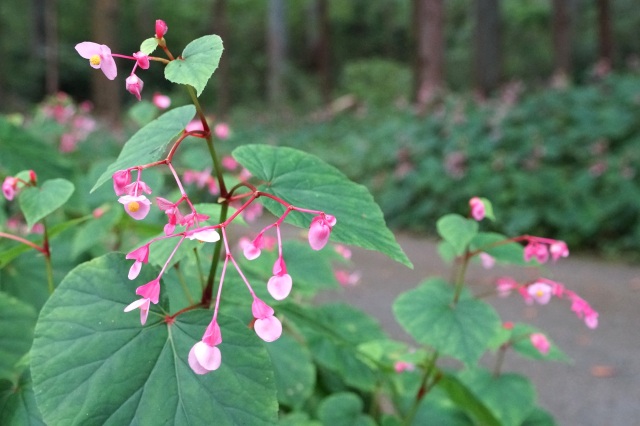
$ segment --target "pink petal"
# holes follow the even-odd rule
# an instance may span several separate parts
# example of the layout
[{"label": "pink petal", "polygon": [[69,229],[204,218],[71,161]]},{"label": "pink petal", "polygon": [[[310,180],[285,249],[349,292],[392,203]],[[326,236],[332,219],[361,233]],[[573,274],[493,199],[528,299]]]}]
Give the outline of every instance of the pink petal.
[{"label": "pink petal", "polygon": [[261,319],[273,316],[274,310],[264,302],[260,299],[254,296],[254,300],[252,304],[252,313],[255,319]]},{"label": "pink petal", "polygon": [[137,300],[125,307],[124,312],[128,312],[140,307],[140,321],[143,326],[146,322],[148,315],[150,303],[149,299],[145,298]]},{"label": "pink petal", "polygon": [[187,236],[188,239],[192,240],[196,239],[203,242],[216,242],[220,240],[220,236],[215,229],[206,229],[204,230],[196,231],[189,234]]},{"label": "pink petal", "polygon": [[206,343],[211,346],[216,346],[222,343],[221,331],[219,326],[214,319],[208,326],[204,334],[202,341]]},{"label": "pink petal", "polygon": [[289,274],[285,274],[280,276],[277,275],[270,278],[267,285],[268,290],[272,297],[276,300],[282,300],[286,298],[289,294],[292,288],[292,279]]},{"label": "pink petal", "polygon": [[207,370],[210,371],[216,370],[220,366],[221,362],[221,353],[219,349],[215,346],[210,346],[204,342],[200,341],[193,346],[194,354],[196,359],[201,366]]},{"label": "pink petal", "polygon": [[266,342],[271,342],[277,340],[281,336],[282,332],[282,325],[278,319],[272,316],[265,318],[261,319],[257,319],[254,324],[254,329],[259,337]]},{"label": "pink petal", "polygon": [[99,44],[92,42],[84,42],[78,43],[75,47],[76,51],[80,54],[80,56],[86,59],[90,59],[93,55],[100,55],[101,51]]},{"label": "pink petal", "polygon": [[315,250],[319,250],[323,248],[327,243],[330,237],[331,229],[321,218],[317,217],[312,220],[309,230],[308,237],[311,248]]},{"label": "pink petal", "polygon": [[527,287],[527,292],[534,300],[540,304],[547,304],[550,300],[552,296],[553,291],[550,285],[543,283],[537,282]]},{"label": "pink petal", "polygon": [[540,333],[534,333],[530,335],[530,340],[533,345],[541,354],[546,355],[548,354],[550,347],[550,343],[544,334]]},{"label": "pink petal", "polygon": [[191,349],[188,356],[188,362],[190,367],[194,373],[201,375],[207,374],[209,371],[200,365],[195,355],[195,346],[191,348]]},{"label": "pink petal", "polygon": [[249,260],[253,260],[259,257],[262,251],[250,242],[247,242],[243,249],[244,256]]},{"label": "pink petal", "polygon": [[[117,201],[124,205],[125,211],[133,218],[137,220],[143,220],[150,211],[150,201],[143,195],[135,197],[135,196],[126,195],[119,198]],[[130,209],[135,205],[138,209],[134,211]],[[131,204],[136,203],[138,204]]]},{"label": "pink petal", "polygon": [[159,278],[157,278],[144,285],[140,286],[136,289],[136,294],[144,298],[149,299],[152,303],[157,304],[159,300],[160,286]]},{"label": "pink petal", "polygon": [[124,308],[124,312],[129,312],[140,307],[141,306],[147,303],[149,303],[148,299],[147,299],[141,298],[143,299],[138,299],[130,304]]},{"label": "pink petal", "polygon": [[142,264],[143,263],[139,261],[135,261],[131,267],[128,274],[128,279],[131,280],[135,279],[139,274],[141,270]]}]

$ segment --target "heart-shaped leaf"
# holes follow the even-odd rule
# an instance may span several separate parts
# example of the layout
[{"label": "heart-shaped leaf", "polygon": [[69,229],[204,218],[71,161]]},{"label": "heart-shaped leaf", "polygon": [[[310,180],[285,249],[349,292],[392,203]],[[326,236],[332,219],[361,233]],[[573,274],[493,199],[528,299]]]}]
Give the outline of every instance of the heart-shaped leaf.
[{"label": "heart-shaped leaf", "polygon": [[468,365],[474,364],[481,356],[490,342],[499,331],[501,324],[499,316],[491,306],[481,301],[471,298],[468,294],[463,292],[457,303],[453,303],[454,293],[453,288],[444,281],[436,278],[428,280],[420,286],[399,296],[393,304],[393,310],[397,320],[403,327],[416,341],[429,345],[440,352],[458,359]]},{"label": "heart-shaped leaf", "polygon": [[20,192],[19,199],[21,209],[27,222],[27,226],[30,227],[63,205],[71,196],[74,190],[74,185],[67,180],[59,178],[45,181],[43,184],[37,187],[26,187]]},{"label": "heart-shaped leaf", "polygon": [[[331,240],[378,251],[411,268],[411,262],[396,241],[394,236],[386,226],[381,210],[365,187],[352,182],[338,170],[314,156],[292,148],[261,145],[244,145],[233,150],[233,156],[257,178],[266,182],[259,189],[274,195],[289,203],[301,208],[321,210],[336,217],[337,223],[333,228]],[[292,211],[287,217],[287,221],[304,228],[308,227],[313,216]],[[261,200],[270,211],[279,217],[285,210],[284,205],[266,198]]]},{"label": "heart-shaped leaf", "polygon": [[0,424],[5,425],[14,425],[45,426],[37,406],[32,385],[31,378],[27,367],[17,383],[6,380],[0,380]]},{"label": "heart-shaped leaf", "polygon": [[461,255],[464,251],[470,242],[477,233],[478,229],[478,224],[475,220],[468,219],[456,214],[449,214],[440,218],[436,224],[437,230],[442,238],[453,246],[457,255]]},{"label": "heart-shaped leaf", "polygon": [[174,83],[190,85],[195,88],[198,96],[202,93],[209,79],[217,68],[223,51],[223,46],[221,38],[216,35],[206,35],[190,42],[183,51],[182,55],[169,63],[166,67],[164,73],[166,79]]},{"label": "heart-shaped leaf", "polygon": [[[193,344],[200,340],[211,318],[211,311],[193,310],[169,320],[159,306],[152,306],[146,326],[140,326],[138,313],[124,313],[123,308],[135,298],[133,284],[126,279],[128,266],[121,254],[110,254],[80,265],[68,274],[42,309],[36,329],[32,355],[32,371],[37,403],[47,424],[209,424],[213,418],[219,424],[274,424],[277,418],[277,404],[275,382],[270,360],[262,343],[246,325],[233,318],[222,315],[218,317],[224,341],[219,345],[222,355],[222,364],[218,370],[202,376],[195,374],[187,364],[187,356]],[[143,279],[153,279],[153,271],[143,270]]]},{"label": "heart-shaped leaf", "polygon": [[186,126],[195,115],[195,107],[192,105],[187,105],[170,110],[145,126],[133,135],[125,144],[116,161],[110,165],[97,181],[91,191],[92,193],[105,182],[111,178],[114,172],[135,166],[150,163],[162,159],[168,145],[178,134],[184,130]]}]

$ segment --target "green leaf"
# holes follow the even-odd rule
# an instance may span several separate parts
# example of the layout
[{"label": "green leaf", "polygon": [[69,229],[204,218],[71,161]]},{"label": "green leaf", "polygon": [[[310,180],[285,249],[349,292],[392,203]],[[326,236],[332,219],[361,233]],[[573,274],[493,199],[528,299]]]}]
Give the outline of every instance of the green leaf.
[{"label": "green leaf", "polygon": [[[202,376],[193,373],[187,363],[187,356],[193,344],[200,340],[212,315],[211,311],[193,310],[177,316],[173,322],[167,321],[159,306],[152,306],[146,326],[140,326],[138,313],[123,313],[124,307],[136,298],[133,285],[126,279],[128,266],[122,255],[110,254],[80,265],[68,274],[42,309],[36,329],[32,355],[32,373],[37,402],[47,424],[209,424],[213,418],[220,425],[251,424],[274,424],[277,418],[277,406],[275,382],[270,360],[261,340],[244,324],[233,318],[221,314],[218,318],[224,341],[219,345],[222,355],[222,364],[218,370]],[[155,277],[155,272],[143,270],[141,275],[149,280]]]},{"label": "green leaf", "polygon": [[460,380],[492,413],[506,425],[520,425],[534,410],[536,397],[534,387],[528,379],[520,375],[509,373],[494,377],[489,371],[482,369],[470,369],[461,372],[458,376]]},{"label": "green leaf", "polygon": [[20,426],[24,425],[35,426],[45,425],[36,403],[29,370],[24,371],[17,384],[10,381],[0,380],[0,424],[10,426]]},{"label": "green leaf", "polygon": [[125,144],[116,161],[110,165],[97,181],[90,192],[94,192],[99,187],[112,177],[114,172],[135,166],[154,162],[162,159],[168,144],[182,131],[195,115],[195,107],[192,105],[187,105],[170,110],[135,133]]},{"label": "green leaf", "polygon": [[70,197],[74,190],[74,185],[70,182],[64,179],[59,178],[46,181],[41,185],[37,187],[26,187],[20,192],[19,199],[21,209],[25,217],[28,227],[32,227],[37,222],[45,217],[63,205]]},{"label": "green leaf", "polygon": [[318,407],[318,416],[324,425],[339,426],[374,426],[376,422],[368,415],[363,413],[364,404],[358,395],[348,392],[340,392],[332,395],[324,399]]},{"label": "green leaf", "polygon": [[316,362],[323,367],[335,372],[350,386],[367,391],[373,390],[377,382],[374,370],[371,369],[369,360],[357,350],[360,344],[384,338],[384,334],[375,320],[363,312],[351,306],[341,303],[332,303],[316,308],[304,307],[288,304],[283,304],[280,310],[295,321],[295,325],[299,327],[301,333],[305,338]]},{"label": "green leaf", "polygon": [[463,254],[466,248],[478,231],[478,223],[472,219],[468,219],[456,214],[449,214],[440,218],[436,224],[437,230],[440,236],[446,241],[452,245],[457,256]]},{"label": "green leaf", "polygon": [[78,227],[72,243],[72,249],[68,256],[75,258],[95,245],[103,243],[103,239],[108,235],[124,214],[122,209],[114,206],[106,210],[103,215],[98,218],[92,218],[86,223]]},{"label": "green leaf", "polygon": [[183,51],[182,55],[169,63],[165,68],[164,74],[166,79],[174,83],[190,85],[196,89],[198,97],[202,93],[209,79],[217,68],[222,54],[223,48],[222,41],[220,37],[216,35],[207,35],[194,40],[187,45]]},{"label": "green leaf", "polygon": [[153,37],[146,39],[141,43],[140,47],[140,51],[145,54],[149,55],[157,48],[158,44],[158,39],[154,37]]},{"label": "green leaf", "polygon": [[2,344],[0,347],[0,379],[6,379],[16,382],[21,372],[16,370],[16,363],[27,353],[31,347],[37,314],[34,308],[12,297],[5,293],[0,292],[0,341]]},{"label": "green leaf", "polygon": [[556,426],[556,423],[554,419],[548,412],[543,409],[539,407],[535,407],[528,417],[524,421],[521,426]]},{"label": "green leaf", "polygon": [[456,407],[462,410],[470,417],[475,420],[473,424],[477,424],[485,426],[501,426],[503,425],[494,414],[467,385],[454,375],[450,374],[445,374],[439,382],[436,388],[444,390],[447,394],[450,400],[454,402]]},{"label": "green leaf", "polygon": [[[336,169],[314,156],[292,148],[261,145],[244,145],[233,150],[233,156],[257,178],[266,182],[259,189],[274,195],[298,207],[323,211],[336,217],[338,222],[333,228],[331,237],[333,241],[359,246],[371,250],[376,250],[411,268],[411,262],[399,246],[390,230],[386,226],[382,212],[365,187],[352,182]],[[293,212],[287,216],[287,221],[303,228],[308,228],[313,215]],[[285,209],[282,204],[266,198],[260,199],[268,209],[277,216],[281,216]]]},{"label": "green leaf", "polygon": [[316,375],[316,371],[315,366],[312,361],[312,356],[308,349],[287,335],[282,335],[278,340],[265,346],[271,358],[274,369],[279,402],[294,409],[301,409],[306,400],[311,396],[314,390]]},{"label": "green leaf", "polygon": [[[420,403],[412,424],[416,426],[433,424],[434,425],[461,426],[470,426],[473,424],[471,420],[458,405],[469,406],[469,400],[462,401],[464,404],[454,404],[452,400],[444,390],[442,386],[437,386],[427,393]],[[488,425],[491,423],[483,423],[483,425]]]},{"label": "green leaf", "polygon": [[483,197],[479,197],[483,204],[485,209],[485,217],[491,221],[495,221],[496,220],[492,204],[488,199]]},{"label": "green leaf", "polygon": [[481,301],[472,298],[464,291],[457,303],[453,305],[454,289],[441,279],[435,278],[425,281],[422,285],[399,296],[393,304],[393,311],[399,323],[416,341],[429,345],[440,352],[458,359],[467,365],[471,365],[478,361],[490,342],[499,331],[501,324],[499,316],[491,306]]}]

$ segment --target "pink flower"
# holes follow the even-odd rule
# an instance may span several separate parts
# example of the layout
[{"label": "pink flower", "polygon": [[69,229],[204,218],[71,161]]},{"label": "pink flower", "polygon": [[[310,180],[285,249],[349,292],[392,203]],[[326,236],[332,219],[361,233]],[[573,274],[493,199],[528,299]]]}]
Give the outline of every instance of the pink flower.
[{"label": "pink flower", "polygon": [[510,277],[502,277],[497,280],[496,285],[497,292],[499,297],[506,297],[510,295],[511,291],[519,287],[518,283]]},{"label": "pink flower", "polygon": [[252,313],[255,319],[254,326],[256,333],[260,338],[267,342],[271,342],[277,340],[280,336],[282,332],[282,325],[278,319],[274,315],[274,310],[261,300],[254,296],[254,300],[252,304]]},{"label": "pink flower", "polygon": [[471,216],[477,221],[481,221],[485,216],[485,207],[483,202],[479,197],[474,197],[469,200],[469,204],[471,209]]},{"label": "pink flower", "polygon": [[119,170],[112,175],[114,191],[116,195],[120,196],[125,194],[125,188],[130,184],[131,180],[131,174],[129,169],[125,170]]},{"label": "pink flower", "polygon": [[105,45],[101,45],[93,42],[82,42],[75,46],[76,51],[84,58],[89,60],[91,67],[95,69],[101,69],[107,78],[113,81],[117,75],[117,68],[109,47]]},{"label": "pink flower", "polygon": [[144,54],[144,53],[140,51],[138,52],[133,54],[133,56],[136,60],[137,65],[142,69],[147,69],[150,67],[150,63],[148,55]]},{"label": "pink flower", "polygon": [[197,119],[194,119],[188,123],[185,129],[187,132],[198,131],[203,131],[204,129],[201,120]]},{"label": "pink flower", "polygon": [[79,141],[75,135],[71,133],[64,133],[60,139],[60,144],[59,148],[60,152],[65,153],[73,152],[76,148]]},{"label": "pink flower", "polygon": [[415,369],[415,364],[402,361],[396,361],[394,365],[394,369],[397,373],[401,373],[405,371],[414,371]]},{"label": "pink flower", "polygon": [[134,74],[131,74],[126,80],[126,90],[133,94],[140,102],[141,98],[141,92],[144,85],[143,81]]},{"label": "pink flower", "polygon": [[171,98],[165,95],[155,92],[152,98],[152,101],[155,106],[160,109],[164,109],[168,108],[171,104]]},{"label": "pink flower", "polygon": [[598,318],[599,314],[590,306],[588,302],[580,297],[576,294],[572,292],[567,291],[568,296],[572,302],[571,309],[580,319],[584,319],[585,323],[589,328],[594,329],[598,326]]},{"label": "pink flower", "polygon": [[564,241],[556,241],[550,245],[549,249],[552,259],[555,261],[561,257],[568,257],[569,253],[568,247]]},{"label": "pink flower", "polygon": [[191,240],[197,239],[202,242],[216,242],[220,240],[220,236],[215,229],[201,229],[203,230],[198,230],[187,232],[186,237]]},{"label": "pink flower", "polygon": [[308,236],[309,243],[312,249],[319,250],[325,246],[329,239],[332,228],[336,223],[336,218],[333,216],[322,213],[322,214],[313,218],[310,225]]},{"label": "pink flower", "polygon": [[217,347],[222,341],[220,329],[215,319],[209,325],[201,341],[195,344],[190,351],[188,358],[189,365],[195,373],[201,375],[218,369],[221,364],[221,352]]},{"label": "pink flower", "polygon": [[159,299],[160,285],[159,278],[156,279],[136,289],[136,293],[142,297],[125,307],[124,312],[129,312],[140,307],[140,314],[141,324],[144,325],[147,319],[150,306],[150,303],[158,304]]},{"label": "pink flower", "polygon": [[494,266],[496,262],[495,258],[487,253],[483,252],[482,251],[479,255],[482,265],[485,269],[490,269]]},{"label": "pink flower", "polygon": [[221,161],[223,167],[230,171],[231,171],[235,170],[238,166],[238,162],[231,156],[224,156]]},{"label": "pink flower", "polygon": [[261,253],[262,244],[263,240],[263,233],[259,233],[253,241],[251,241],[247,238],[243,238],[239,242],[243,251],[244,256],[249,260],[253,260],[259,257]]},{"label": "pink flower", "polygon": [[544,334],[540,333],[532,333],[530,336],[530,340],[533,346],[543,355],[547,355],[550,349],[550,343]]},{"label": "pink flower", "polygon": [[144,195],[137,196],[125,195],[120,197],[118,201],[124,206],[125,210],[133,219],[137,220],[141,220],[145,218],[149,212],[151,203]]},{"label": "pink flower", "polygon": [[335,251],[339,254],[345,259],[349,260],[352,256],[352,254],[351,250],[347,247],[340,244],[336,244],[334,247]]},{"label": "pink flower", "polygon": [[547,262],[549,256],[549,252],[546,245],[539,243],[535,241],[530,241],[524,249],[524,261],[529,262],[534,256],[538,262],[542,264]]},{"label": "pink flower", "polygon": [[281,255],[274,264],[272,271],[274,275],[268,280],[267,288],[272,297],[277,300],[283,300],[288,296],[292,288],[292,278],[287,272],[285,263]]},{"label": "pink flower", "polygon": [[138,196],[144,193],[149,194],[153,193],[151,189],[145,182],[139,180],[129,184],[125,186],[124,190],[126,194],[133,196]]},{"label": "pink flower", "polygon": [[2,187],[3,194],[5,198],[9,201],[13,200],[18,191],[17,190],[18,179],[11,176],[7,176],[3,182]]},{"label": "pink flower", "polygon": [[230,130],[228,124],[224,123],[218,123],[214,128],[214,134],[215,134],[217,138],[224,140],[228,138],[230,133]]},{"label": "pink flower", "polygon": [[540,282],[535,282],[527,287],[527,294],[534,300],[538,303],[543,305],[548,303],[552,297],[553,291],[552,287],[550,285]]},{"label": "pink flower", "polygon": [[357,271],[352,273],[342,269],[338,269],[334,271],[334,275],[341,286],[345,287],[354,286],[360,281],[361,277],[361,273]]},{"label": "pink flower", "polygon": [[162,20],[158,19],[155,24],[155,37],[158,39],[162,39],[167,32],[168,31],[168,27],[166,23]]},{"label": "pink flower", "polygon": [[143,263],[148,263],[149,249],[149,243],[143,246],[130,252],[126,255],[126,259],[136,260],[131,267],[129,272],[128,277],[131,280],[135,279],[139,274]]}]

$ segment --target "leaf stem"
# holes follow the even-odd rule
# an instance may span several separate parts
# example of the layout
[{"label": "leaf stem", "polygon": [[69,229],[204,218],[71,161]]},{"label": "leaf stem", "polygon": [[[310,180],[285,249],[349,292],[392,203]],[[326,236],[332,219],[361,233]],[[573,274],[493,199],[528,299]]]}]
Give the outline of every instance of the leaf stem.
[{"label": "leaf stem", "polygon": [[409,425],[411,424],[417,412],[419,405],[423,398],[428,392],[431,388],[431,386],[427,386],[427,382],[432,375],[437,360],[439,355],[438,351],[434,351],[431,355],[427,360],[425,364],[424,371],[419,388],[411,408],[405,419],[404,424]]},{"label": "leaf stem", "polygon": [[53,293],[55,289],[54,283],[53,270],[51,260],[51,255],[49,241],[47,225],[45,220],[43,218],[42,222],[44,231],[43,232],[44,236],[43,243],[43,252],[45,259],[46,272],[47,278],[49,295]]},{"label": "leaf stem", "polygon": [[458,301],[460,297],[464,284],[466,273],[470,258],[468,246],[464,255],[458,258],[459,262],[460,262],[456,270],[454,282],[455,289],[453,302],[454,306]]},{"label": "leaf stem", "polygon": [[24,244],[35,249],[36,250],[44,254],[46,254],[46,252],[44,248],[39,246],[36,244],[24,238],[15,235],[2,232],[0,232],[0,238],[5,238],[14,240]]}]

